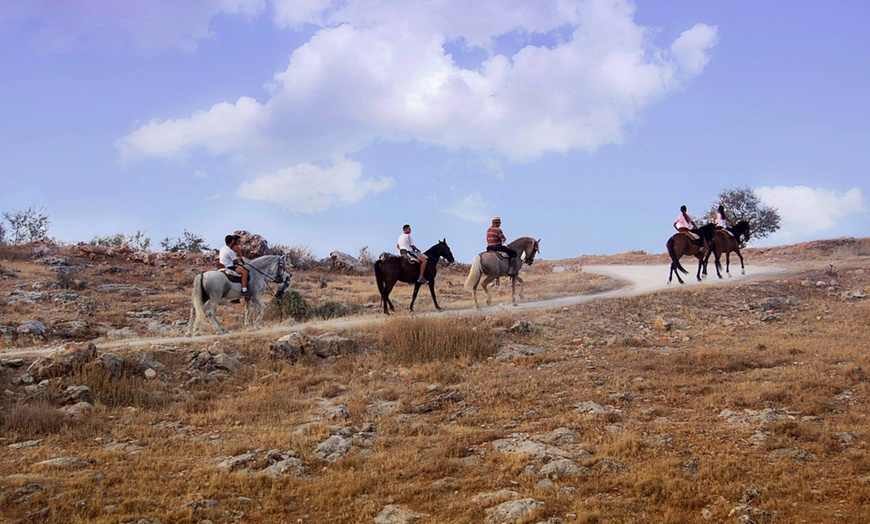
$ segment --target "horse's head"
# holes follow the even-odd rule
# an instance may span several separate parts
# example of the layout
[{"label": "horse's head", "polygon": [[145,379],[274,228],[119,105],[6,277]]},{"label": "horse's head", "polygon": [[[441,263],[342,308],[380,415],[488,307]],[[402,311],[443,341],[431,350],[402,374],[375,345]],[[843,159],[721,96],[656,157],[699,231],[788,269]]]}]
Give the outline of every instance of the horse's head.
[{"label": "horse's head", "polygon": [[286,290],[290,285],[290,278],[292,274],[285,274],[286,262],[283,256],[279,256],[276,264],[275,265],[275,272],[272,276],[273,282],[277,284],[275,295],[278,299],[282,298]]},{"label": "horse's head", "polygon": [[276,298],[280,300],[282,298],[286,291],[290,286],[290,281],[293,273],[289,274],[283,273],[281,280],[277,287],[275,294]]},{"label": "horse's head", "polygon": [[531,243],[531,247],[526,249],[525,253],[524,262],[529,265],[533,265],[536,254],[540,253],[540,239],[536,239]]},{"label": "horse's head", "polygon": [[439,256],[445,258],[449,264],[454,264],[455,260],[451,250],[447,244],[446,238],[439,241],[438,245],[439,249]]},{"label": "horse's head", "polygon": [[742,224],[744,225],[742,233],[743,233],[744,241],[747,242],[749,241],[750,233],[750,227],[749,222],[744,220],[739,222],[738,225]]}]

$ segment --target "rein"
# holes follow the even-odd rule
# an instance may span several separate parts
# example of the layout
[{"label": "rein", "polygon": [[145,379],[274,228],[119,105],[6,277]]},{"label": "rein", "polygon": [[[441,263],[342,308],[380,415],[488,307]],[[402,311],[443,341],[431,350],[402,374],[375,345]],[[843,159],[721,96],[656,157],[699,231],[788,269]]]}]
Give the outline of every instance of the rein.
[{"label": "rein", "polygon": [[[259,269],[252,265],[249,264],[244,267],[253,270],[265,277],[269,281],[273,283],[279,283],[284,281],[276,277],[272,277],[267,274]],[[283,274],[284,270],[283,269],[279,272]]]}]

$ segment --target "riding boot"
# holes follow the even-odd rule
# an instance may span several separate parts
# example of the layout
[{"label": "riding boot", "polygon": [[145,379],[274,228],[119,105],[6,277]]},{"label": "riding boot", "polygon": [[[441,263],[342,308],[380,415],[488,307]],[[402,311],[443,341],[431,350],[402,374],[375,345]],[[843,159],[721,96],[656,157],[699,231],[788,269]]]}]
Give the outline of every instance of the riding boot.
[{"label": "riding boot", "polygon": [[518,276],[518,270],[515,265],[514,263],[516,259],[515,258],[511,258],[510,260],[509,258],[509,268],[507,274],[509,276],[514,277]]}]

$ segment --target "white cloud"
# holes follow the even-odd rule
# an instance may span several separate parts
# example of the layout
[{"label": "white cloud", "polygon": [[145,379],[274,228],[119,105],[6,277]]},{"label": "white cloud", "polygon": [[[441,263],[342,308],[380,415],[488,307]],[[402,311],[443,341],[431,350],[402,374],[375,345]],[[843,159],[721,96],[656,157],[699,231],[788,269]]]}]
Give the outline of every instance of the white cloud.
[{"label": "white cloud", "polygon": [[324,211],[334,206],[348,205],[360,200],[369,194],[379,193],[392,187],[394,180],[388,177],[376,179],[362,179],[362,164],[347,160],[340,160],[326,168],[308,164],[296,165],[242,184],[236,191],[237,196],[246,199],[278,203],[289,210],[304,213],[315,213]]},{"label": "white cloud", "polygon": [[[246,171],[274,171],[283,166],[323,163],[358,152],[378,141],[412,141],[519,162],[529,161],[549,152],[592,151],[606,144],[622,142],[623,131],[650,103],[681,88],[704,69],[717,36],[716,27],[699,24],[684,32],[668,49],[652,45],[652,32],[634,22],[634,4],[627,0],[555,0],[531,3],[518,0],[484,0],[470,3],[465,0],[348,0],[331,4],[323,0],[308,0],[302,4],[273,1],[276,25],[294,27],[304,23],[323,24],[310,40],[292,52],[286,69],[275,74],[268,86],[268,99],[261,103],[245,95],[234,103],[224,102],[185,118],[149,122],[116,142],[122,161],[151,156],[172,158],[203,148],[212,155],[228,155]],[[459,42],[485,50],[483,61],[460,66],[447,49]],[[513,48],[497,47],[496,43],[511,40]]]},{"label": "white cloud", "polygon": [[152,121],[116,141],[115,145],[122,162],[150,156],[156,157],[171,158],[183,155],[187,150],[196,146],[202,147],[214,154],[230,154],[248,152],[261,146],[266,141],[258,134],[264,122],[269,116],[262,105],[252,98],[242,96],[234,103],[221,103],[213,105],[208,111],[201,111],[185,119],[170,120],[163,122]]},{"label": "white cloud", "polygon": [[479,193],[475,192],[455,202],[449,207],[444,209],[445,212],[458,217],[464,220],[476,223],[488,223],[490,216],[486,211],[492,207]]},{"label": "white cloud", "polygon": [[776,208],[781,218],[781,228],[770,237],[782,240],[802,240],[816,234],[834,230],[843,219],[865,211],[862,193],[857,186],[845,192],[839,192],[822,188],[812,188],[804,186],[766,186],[757,188],[754,191],[765,205]]}]

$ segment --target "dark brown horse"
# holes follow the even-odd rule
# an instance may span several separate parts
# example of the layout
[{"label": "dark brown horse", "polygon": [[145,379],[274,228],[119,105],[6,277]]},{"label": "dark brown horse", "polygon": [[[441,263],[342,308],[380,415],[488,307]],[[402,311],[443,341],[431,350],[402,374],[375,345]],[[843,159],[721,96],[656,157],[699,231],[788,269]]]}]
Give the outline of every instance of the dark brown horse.
[{"label": "dark brown horse", "polygon": [[741,220],[729,230],[734,234],[732,235],[721,229],[716,230],[714,238],[715,254],[715,265],[718,277],[722,278],[721,271],[720,255],[724,253],[726,257],[726,274],[731,278],[730,269],[730,253],[735,252],[739,258],[741,267],[741,274],[745,274],[744,261],[740,249],[740,238],[743,237],[744,243],[749,241],[750,231],[749,221]]},{"label": "dark brown horse", "polygon": [[[388,309],[395,310],[393,303],[389,298],[390,293],[397,282],[413,283],[415,287],[409,309],[412,312],[419,289],[423,284],[417,282],[419,275],[419,265],[408,262],[403,256],[383,256],[373,265],[377,284],[383,303],[384,313],[389,315]],[[423,253],[429,258],[423,277],[427,280],[435,308],[441,310],[436,298],[434,287],[438,263],[442,257],[449,263],[454,263],[454,258],[445,238]]]},{"label": "dark brown horse", "polygon": [[[695,256],[698,260],[698,269],[696,277],[698,281],[702,281],[702,269],[704,279],[707,275],[707,261],[710,249],[713,245],[713,240],[715,229],[714,224],[708,224],[692,231],[701,237],[702,245],[695,244],[686,234],[679,232],[673,235],[666,243],[667,250],[671,260],[670,271],[668,280],[668,284],[670,284],[675,274],[680,284],[685,284],[681,278],[679,272],[688,274],[687,270],[683,268],[679,261],[680,258],[685,255]],[[707,249],[702,253],[701,251],[702,247]]]}]

